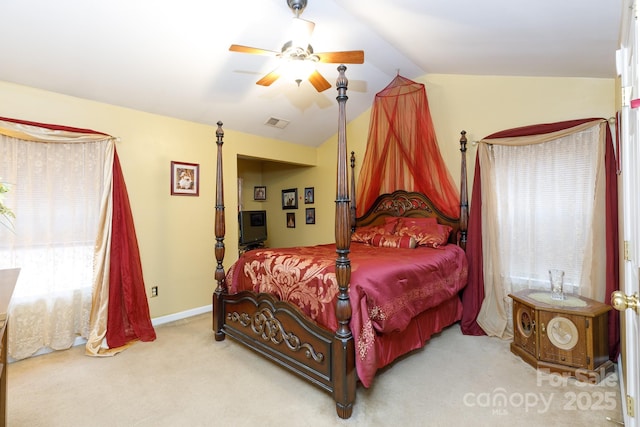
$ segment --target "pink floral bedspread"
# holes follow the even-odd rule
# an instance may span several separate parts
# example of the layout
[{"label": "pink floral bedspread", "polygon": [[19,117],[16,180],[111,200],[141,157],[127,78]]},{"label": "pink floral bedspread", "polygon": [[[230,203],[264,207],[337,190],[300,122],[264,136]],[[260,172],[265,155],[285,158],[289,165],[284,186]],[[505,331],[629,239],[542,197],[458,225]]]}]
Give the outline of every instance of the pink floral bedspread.
[{"label": "pink floral bedspread", "polygon": [[[368,245],[354,242],[350,246],[351,280],[349,292],[352,311],[351,327],[356,349],[356,367],[359,379],[365,387],[369,386],[375,374],[375,336],[405,329],[413,317],[453,297],[467,284],[467,264],[465,252],[458,246],[451,244],[435,249],[421,246],[414,249],[372,247]],[[252,250],[243,254],[227,273],[227,283],[231,294],[244,290],[268,293],[295,304],[309,317],[329,330],[336,330],[335,305],[338,288],[335,273],[336,250],[334,244],[316,246]]]}]

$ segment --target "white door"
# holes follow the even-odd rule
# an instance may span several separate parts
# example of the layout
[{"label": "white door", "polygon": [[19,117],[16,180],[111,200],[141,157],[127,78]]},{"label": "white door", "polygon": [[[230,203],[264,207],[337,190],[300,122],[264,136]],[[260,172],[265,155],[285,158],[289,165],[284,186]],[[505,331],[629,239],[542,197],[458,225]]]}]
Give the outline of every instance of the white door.
[{"label": "white door", "polygon": [[625,426],[640,427],[640,374],[639,341],[640,309],[636,306],[639,289],[640,245],[639,227],[640,203],[640,138],[638,134],[640,130],[640,113],[633,100],[640,98],[639,71],[639,62],[638,25],[636,0],[623,0],[623,15],[618,60],[623,96],[621,115],[622,205],[623,213],[623,237],[625,248],[622,255],[624,268],[620,292],[617,296],[616,307],[621,310],[621,334],[622,340],[620,369],[622,376],[621,380],[624,385],[622,392],[622,400]]}]

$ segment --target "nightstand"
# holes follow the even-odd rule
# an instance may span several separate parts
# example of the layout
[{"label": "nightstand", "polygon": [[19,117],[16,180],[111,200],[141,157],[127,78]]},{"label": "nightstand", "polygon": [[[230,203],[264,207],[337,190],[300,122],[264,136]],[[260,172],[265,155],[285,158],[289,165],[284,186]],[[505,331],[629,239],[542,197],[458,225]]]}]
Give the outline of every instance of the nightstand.
[{"label": "nightstand", "polygon": [[508,295],[513,299],[514,341],[510,344],[511,351],[533,367],[555,373],[572,376],[581,381],[595,384],[615,369],[615,365],[609,360],[608,337],[608,313],[611,307],[605,304],[577,295],[565,295],[565,300],[552,300],[550,292],[530,289]]}]

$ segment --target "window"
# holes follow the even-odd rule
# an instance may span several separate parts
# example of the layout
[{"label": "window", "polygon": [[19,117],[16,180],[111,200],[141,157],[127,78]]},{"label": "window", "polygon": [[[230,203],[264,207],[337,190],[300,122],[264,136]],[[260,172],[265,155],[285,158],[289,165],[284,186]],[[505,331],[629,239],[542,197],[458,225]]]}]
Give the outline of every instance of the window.
[{"label": "window", "polygon": [[499,236],[504,270],[513,290],[525,288],[540,288],[549,289],[549,268],[565,270],[565,285],[578,294],[582,278],[586,247],[591,245],[593,213],[596,183],[596,171],[598,155],[598,125],[579,133],[543,143],[520,146],[495,145],[491,147],[495,162],[495,187],[498,210],[498,221],[501,232]]},{"label": "window", "polygon": [[[487,335],[510,338],[513,330],[510,293],[524,288],[550,289],[548,271],[553,268],[564,270],[568,291],[599,301],[604,301],[605,290],[612,284],[607,273],[608,266],[615,264],[615,254],[608,256],[607,241],[616,237],[606,235],[611,209],[607,209],[608,182],[605,164],[605,149],[612,147],[607,121],[599,119],[586,119],[520,128],[497,133],[482,140],[478,147],[479,176],[481,192],[472,194],[471,221],[481,217],[481,227],[470,229],[470,242],[482,241],[471,245],[470,267],[482,272],[482,281],[471,276],[469,289],[483,288],[483,298],[478,312],[474,307],[474,301],[467,299],[465,329],[477,333],[469,319],[475,316],[475,322]],[[480,197],[481,209],[474,209],[476,195]]]},{"label": "window", "polygon": [[70,347],[78,335],[87,337],[93,279],[93,258],[98,226],[101,200],[104,186],[104,169],[107,139],[95,142],[47,143],[28,141],[0,135],[0,176],[12,185],[5,201],[15,211],[15,230],[0,229],[0,268],[20,267],[21,271],[12,301],[12,325],[9,336],[9,354],[16,359],[27,357],[43,347],[61,349]]}]

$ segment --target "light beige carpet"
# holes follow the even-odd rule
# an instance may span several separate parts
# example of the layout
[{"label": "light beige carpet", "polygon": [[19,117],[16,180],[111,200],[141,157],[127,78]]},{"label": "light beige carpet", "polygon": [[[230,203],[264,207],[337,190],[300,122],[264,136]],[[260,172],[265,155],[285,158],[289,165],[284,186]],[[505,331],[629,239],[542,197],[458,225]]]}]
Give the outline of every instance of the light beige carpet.
[{"label": "light beige carpet", "polygon": [[206,314],[158,327],[156,342],[139,343],[115,357],[95,358],[84,356],[84,346],[10,363],[8,371],[8,423],[10,427],[99,426],[463,426],[614,426],[606,418],[623,419],[617,375],[608,376],[600,385],[588,385],[554,375],[541,374],[509,352],[509,343],[494,338],[463,336],[456,324],[433,338],[425,347],[398,361],[378,375],[370,389],[358,388],[353,416],[348,420],[338,419],[331,396],[245,349],[234,341],[215,342],[211,329],[211,314]]}]

